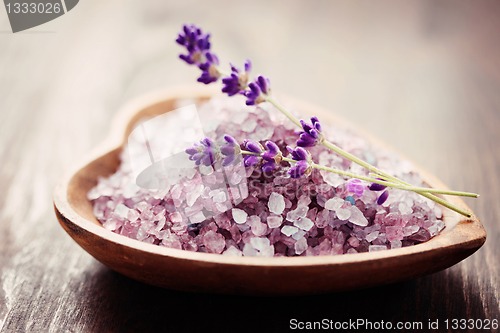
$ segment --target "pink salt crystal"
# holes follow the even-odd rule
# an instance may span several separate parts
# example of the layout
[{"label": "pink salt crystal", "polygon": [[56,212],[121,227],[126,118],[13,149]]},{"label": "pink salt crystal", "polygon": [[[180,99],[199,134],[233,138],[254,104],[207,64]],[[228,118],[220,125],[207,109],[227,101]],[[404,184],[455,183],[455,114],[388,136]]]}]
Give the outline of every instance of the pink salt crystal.
[{"label": "pink salt crystal", "polygon": [[328,239],[324,239],[318,246],[319,255],[326,255],[331,254],[332,246],[332,244],[330,240]]},{"label": "pink salt crystal", "polygon": [[267,223],[270,229],[271,228],[277,228],[281,226],[283,220],[282,216],[272,215],[271,215],[267,217]]},{"label": "pink salt crystal", "polygon": [[308,247],[307,240],[303,237],[302,236],[294,245],[295,253],[299,255],[303,253]]},{"label": "pink salt crystal", "polygon": [[355,237],[350,237],[348,240],[349,245],[353,247],[358,247],[360,244],[359,240]]},{"label": "pink salt crystal", "polygon": [[299,199],[297,203],[297,206],[309,206],[309,205],[311,202],[311,197],[308,195],[302,195]]},{"label": "pink salt crystal", "polygon": [[387,240],[391,241],[395,240],[399,240],[403,239],[404,235],[403,236],[403,231],[400,227],[396,226],[388,226],[384,229],[386,230],[386,234]]},{"label": "pink salt crystal", "polygon": [[203,243],[208,251],[208,252],[212,253],[216,253],[221,254],[224,249],[225,245],[225,241],[224,236],[214,231],[208,231],[203,237]]},{"label": "pink salt crystal", "polygon": [[240,242],[242,238],[241,233],[236,224],[232,224],[229,230],[229,231],[233,240],[237,243],[239,243]]},{"label": "pink salt crystal", "polygon": [[237,224],[242,224],[246,222],[247,220],[248,215],[246,212],[242,210],[237,208],[233,208],[232,211],[232,216],[234,220]]},{"label": "pink salt crystal", "polygon": [[269,211],[277,215],[279,215],[284,211],[285,207],[285,201],[283,195],[279,194],[280,193],[273,192],[269,197],[268,205],[269,209]]},{"label": "pink salt crystal", "polygon": [[181,223],[183,221],[182,216],[179,212],[176,212],[169,214],[169,219],[174,223]]},{"label": "pink salt crystal", "polygon": [[231,222],[229,218],[226,214],[220,214],[214,216],[214,220],[220,229],[229,230],[231,227]]},{"label": "pink salt crystal", "polygon": [[325,209],[321,211],[316,215],[316,219],[313,220],[317,228],[323,228],[327,226],[329,222],[330,218],[330,211],[326,209]]}]

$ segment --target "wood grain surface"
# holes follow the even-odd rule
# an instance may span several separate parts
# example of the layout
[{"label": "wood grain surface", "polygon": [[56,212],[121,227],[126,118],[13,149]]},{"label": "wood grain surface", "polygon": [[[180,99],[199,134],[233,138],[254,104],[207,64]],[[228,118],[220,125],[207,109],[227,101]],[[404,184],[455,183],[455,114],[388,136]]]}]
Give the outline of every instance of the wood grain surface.
[{"label": "wood grain surface", "polygon": [[[5,15],[0,8],[0,285],[0,332],[104,332],[108,331],[229,332],[288,331],[290,318],[306,321],[329,319],[339,321],[362,318],[373,321],[417,321],[440,320],[443,333],[445,318],[499,319],[500,233],[499,217],[500,133],[500,3],[496,1],[209,1],[109,1],[85,0],[66,15],[27,32],[12,34]],[[112,272],[79,248],[58,225],[51,204],[52,189],[62,174],[106,136],[112,117],[124,102],[144,92],[174,84],[192,83],[198,72],[178,62],[174,37],[182,22],[197,22],[213,33],[213,43],[222,60],[240,63],[251,57],[256,72],[270,75],[274,90],[292,94],[328,108],[378,136],[447,183],[451,188],[481,193],[479,200],[466,200],[482,221],[489,234],[485,245],[476,254],[450,269],[425,277],[385,287],[319,296],[278,298],[237,297],[179,293],[143,285]]]}]

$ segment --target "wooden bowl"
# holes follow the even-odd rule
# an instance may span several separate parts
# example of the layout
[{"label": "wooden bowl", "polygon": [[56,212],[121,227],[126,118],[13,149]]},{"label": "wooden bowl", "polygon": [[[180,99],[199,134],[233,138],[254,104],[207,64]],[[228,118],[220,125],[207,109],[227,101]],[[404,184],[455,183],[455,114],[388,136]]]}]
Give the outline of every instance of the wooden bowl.
[{"label": "wooden bowl", "polygon": [[[309,257],[235,257],[173,249],[145,243],[108,231],[94,217],[91,203],[87,198],[88,191],[96,185],[99,176],[108,176],[116,171],[120,163],[119,154],[128,135],[139,120],[173,110],[177,99],[190,98],[199,102],[207,99],[214,93],[202,87],[189,87],[172,89],[143,97],[127,106],[115,123],[109,139],[98,148],[98,152],[77,168],[75,173],[56,186],[54,197],[55,212],[62,227],[81,247],[102,263],[114,270],[133,279],[157,286],[178,290],[238,294],[306,294],[342,291],[391,283],[435,272],[452,266],[475,252],[485,242],[486,233],[477,217],[465,219],[453,212],[443,217],[447,227],[440,234],[429,241],[418,245],[397,249],[367,253]],[[338,123],[339,119],[335,118],[327,111],[305,103],[295,102],[299,109],[310,115],[317,115],[324,121],[334,120]],[[418,170],[431,187],[447,188],[440,181]],[[466,207],[462,200],[452,196],[451,202],[462,207]]]}]

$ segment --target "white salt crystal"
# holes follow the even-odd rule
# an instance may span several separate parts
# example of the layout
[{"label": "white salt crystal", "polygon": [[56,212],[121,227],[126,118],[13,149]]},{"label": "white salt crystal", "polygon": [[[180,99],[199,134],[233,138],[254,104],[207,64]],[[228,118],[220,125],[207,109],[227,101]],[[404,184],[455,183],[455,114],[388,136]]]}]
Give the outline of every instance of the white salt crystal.
[{"label": "white salt crystal", "polygon": [[279,194],[280,193],[272,192],[269,198],[268,205],[270,212],[274,213],[274,214],[278,215],[282,214],[285,208],[285,203],[283,195]]},{"label": "white salt crystal", "polygon": [[275,246],[271,245],[267,247],[262,249],[262,251],[260,251],[260,255],[262,256],[269,257],[273,257],[274,255],[274,247]]},{"label": "white salt crystal", "polygon": [[351,215],[349,219],[350,222],[356,225],[362,226],[366,226],[368,225],[368,221],[361,211],[355,206],[352,206],[348,209],[350,209]]},{"label": "white salt crystal", "polygon": [[335,211],[337,216],[340,220],[345,221],[349,219],[350,216],[351,218],[351,212],[349,209],[339,208]]},{"label": "white salt crystal", "polygon": [[304,237],[306,233],[307,232],[303,230],[298,230],[294,235],[293,233],[292,238],[296,240],[298,240],[303,237]]},{"label": "white salt crystal", "polygon": [[344,201],[343,199],[336,197],[335,197],[326,201],[324,205],[325,209],[333,211],[335,211],[341,207],[343,205]]},{"label": "white salt crystal", "polygon": [[236,208],[233,208],[232,210],[232,214],[234,221],[238,224],[242,224],[246,222],[247,220],[248,214],[244,211],[240,209]]},{"label": "white salt crystal", "polygon": [[306,251],[308,247],[306,238],[302,237],[294,244],[295,253],[299,255]]},{"label": "white salt crystal", "polygon": [[295,226],[306,231],[309,231],[314,225],[314,223],[309,218],[305,217],[303,218],[301,218],[294,222],[294,226]]},{"label": "white salt crystal", "polygon": [[287,214],[286,219],[291,222],[294,222],[306,216],[308,211],[309,210],[307,206],[300,206],[293,210],[289,211]]},{"label": "white salt crystal", "polygon": [[392,241],[391,242],[391,249],[400,248],[402,247],[402,243],[401,240],[394,240]]},{"label": "white salt crystal", "polygon": [[399,210],[402,215],[407,215],[412,213],[413,211],[412,207],[403,202],[401,202],[398,207]]},{"label": "white salt crystal", "polygon": [[204,189],[204,186],[200,184],[196,186],[191,190],[186,193],[186,203],[188,206],[192,206],[200,196]]},{"label": "white salt crystal", "polygon": [[370,245],[368,249],[370,251],[368,252],[373,252],[378,251],[387,250],[387,246],[383,245]]},{"label": "white salt crystal", "polygon": [[194,224],[198,223],[203,222],[206,218],[202,211],[199,211],[193,215],[189,217],[190,223]]},{"label": "white salt crystal", "polygon": [[216,203],[215,206],[217,210],[217,211],[221,212],[225,212],[225,211],[229,210],[225,203]]},{"label": "white salt crystal", "polygon": [[226,201],[227,197],[226,198],[226,193],[222,190],[219,191],[219,192],[214,195],[213,196],[213,201],[217,203],[222,203]]},{"label": "white salt crystal", "polygon": [[236,185],[240,183],[243,178],[243,175],[237,172],[235,172],[230,176],[229,181],[231,185]]},{"label": "white salt crystal", "polygon": [[270,246],[270,241],[268,238],[262,237],[254,237],[250,239],[250,243],[252,246],[254,248],[259,251],[263,251],[266,248]]},{"label": "white salt crystal", "polygon": [[282,216],[275,215],[271,215],[267,217],[267,221],[269,228],[276,228],[280,226],[281,226],[283,220]]},{"label": "white salt crystal", "polygon": [[253,247],[250,243],[246,243],[243,248],[243,255],[246,256],[257,256],[258,254],[257,250],[253,248]]},{"label": "white salt crystal", "polygon": [[128,215],[130,209],[126,206],[125,205],[120,203],[120,204],[117,205],[114,211],[115,214],[120,217],[124,219],[125,219],[129,216]]},{"label": "white salt crystal", "polygon": [[235,247],[234,246],[230,246],[227,250],[222,253],[223,255],[234,256],[243,256],[243,255],[242,251],[241,251]]},{"label": "white salt crystal", "polygon": [[376,240],[379,234],[379,231],[375,231],[370,233],[365,237],[366,241],[371,242],[375,240],[375,238]]},{"label": "white salt crystal", "polygon": [[291,226],[284,226],[283,228],[282,226],[281,232],[285,235],[289,237],[290,236],[296,233],[299,229],[297,227]]}]

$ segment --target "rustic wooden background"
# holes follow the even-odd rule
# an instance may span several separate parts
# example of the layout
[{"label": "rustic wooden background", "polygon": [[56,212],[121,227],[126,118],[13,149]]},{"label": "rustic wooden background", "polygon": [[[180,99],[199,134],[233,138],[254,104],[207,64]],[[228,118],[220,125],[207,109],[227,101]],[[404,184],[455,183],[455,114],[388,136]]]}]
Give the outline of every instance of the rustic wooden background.
[{"label": "rustic wooden background", "polygon": [[[23,33],[11,34],[5,13],[0,9],[0,257],[1,278],[0,299],[0,331],[59,332],[149,331],[188,332],[216,331],[247,332],[288,330],[289,319],[309,320],[365,318],[374,321],[426,321],[458,318],[499,319],[500,189],[500,2],[496,1],[156,1],[110,1],[84,0],[68,14],[52,22]],[[52,211],[51,192],[59,177],[79,158],[105,137],[112,116],[125,101],[144,92],[169,85],[193,82],[197,73],[177,60],[178,47],[174,45],[175,34],[183,22],[197,22],[213,33],[213,42],[223,61],[242,62],[247,56],[253,60],[256,71],[270,75],[275,90],[293,94],[331,109],[379,136],[454,188],[479,192],[482,198],[468,201],[488,230],[486,246],[462,263],[439,273],[394,285],[348,293],[294,298],[250,298],[178,293],[143,285],[112,272],[84,252],[61,230]]]}]

